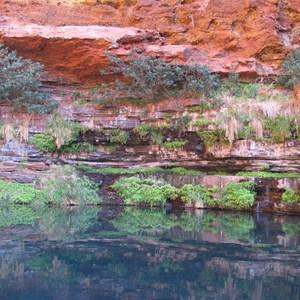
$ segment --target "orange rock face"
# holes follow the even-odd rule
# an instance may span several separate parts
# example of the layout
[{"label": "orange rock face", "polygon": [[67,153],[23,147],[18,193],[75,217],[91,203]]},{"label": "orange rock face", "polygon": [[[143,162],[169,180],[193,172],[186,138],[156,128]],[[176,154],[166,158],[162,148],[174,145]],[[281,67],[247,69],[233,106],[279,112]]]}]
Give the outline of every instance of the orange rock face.
[{"label": "orange rock face", "polygon": [[21,55],[44,63],[52,79],[59,77],[67,78],[72,82],[99,81],[99,69],[106,65],[105,51],[109,50],[120,55],[126,55],[133,48],[138,47],[146,53],[162,57],[168,61],[177,61],[185,63],[204,63],[209,65],[214,72],[225,73],[234,70],[246,76],[265,76],[276,73],[278,65],[288,50],[300,45],[300,0],[243,0],[235,1],[223,0],[70,0],[60,1],[50,0],[46,2],[39,0],[0,0],[0,39],[11,48],[17,50]]}]

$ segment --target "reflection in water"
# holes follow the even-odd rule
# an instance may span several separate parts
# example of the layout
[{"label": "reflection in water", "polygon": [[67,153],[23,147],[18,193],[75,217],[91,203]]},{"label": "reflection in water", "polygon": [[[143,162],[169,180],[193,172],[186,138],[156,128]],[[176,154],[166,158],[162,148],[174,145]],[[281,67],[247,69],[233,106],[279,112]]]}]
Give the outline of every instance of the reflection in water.
[{"label": "reflection in water", "polygon": [[213,299],[300,299],[300,234],[299,217],[206,211],[183,212],[149,209],[82,208],[62,211],[53,209],[36,210],[20,207],[1,207],[0,254],[0,299],[20,299],[24,300],[45,299]]}]

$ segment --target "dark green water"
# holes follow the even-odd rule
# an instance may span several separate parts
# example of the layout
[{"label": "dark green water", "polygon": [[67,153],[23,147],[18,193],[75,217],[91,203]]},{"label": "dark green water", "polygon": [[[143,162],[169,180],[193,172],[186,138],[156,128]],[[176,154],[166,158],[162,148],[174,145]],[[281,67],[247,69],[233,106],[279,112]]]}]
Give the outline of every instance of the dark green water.
[{"label": "dark green water", "polygon": [[284,300],[300,299],[300,218],[296,216],[286,216],[203,211],[189,212],[176,212],[172,211],[112,208],[85,208],[70,210],[35,210],[29,207],[0,207],[0,299],[22,300],[49,299],[176,299],[256,299]]}]

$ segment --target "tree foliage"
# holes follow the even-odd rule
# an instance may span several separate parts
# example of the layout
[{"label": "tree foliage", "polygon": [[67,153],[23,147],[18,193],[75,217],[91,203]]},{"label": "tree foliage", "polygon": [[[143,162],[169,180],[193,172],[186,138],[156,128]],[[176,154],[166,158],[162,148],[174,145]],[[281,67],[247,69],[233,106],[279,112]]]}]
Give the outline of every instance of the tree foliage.
[{"label": "tree foliage", "polygon": [[212,73],[206,65],[194,64],[196,65],[183,65],[176,63],[168,63],[158,58],[138,54],[134,51],[130,57],[130,61],[124,61],[115,55],[108,55],[110,65],[107,69],[102,71],[102,74],[119,75],[123,77],[124,81],[116,80],[113,85],[102,90],[99,100],[125,98],[130,98],[152,100],[157,100],[174,96],[184,95],[194,97],[198,97],[202,96],[209,97],[213,97],[220,86],[220,81],[218,75]]},{"label": "tree foliage", "polygon": [[298,50],[295,50],[291,53],[287,55],[286,59],[281,63],[281,67],[282,75],[278,78],[277,82],[285,86],[290,89],[291,89],[297,84],[300,79],[300,49],[296,49]]},{"label": "tree foliage", "polygon": [[28,59],[18,57],[15,51],[10,51],[0,42],[0,99],[8,101],[11,104],[17,109],[24,109],[29,113],[47,113],[53,110],[58,105],[55,101],[50,99],[48,94],[40,90],[41,88],[41,78],[44,74],[43,67],[40,63],[35,63]]}]

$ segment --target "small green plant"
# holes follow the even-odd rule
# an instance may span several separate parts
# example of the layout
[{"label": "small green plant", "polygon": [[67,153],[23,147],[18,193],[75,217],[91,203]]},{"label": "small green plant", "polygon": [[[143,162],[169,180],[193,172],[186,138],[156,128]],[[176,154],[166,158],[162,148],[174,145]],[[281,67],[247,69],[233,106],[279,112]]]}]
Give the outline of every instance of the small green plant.
[{"label": "small green plant", "polygon": [[283,85],[288,88],[291,89],[299,82],[300,78],[300,49],[297,49],[287,55],[286,59],[281,63],[281,67],[282,75],[278,77],[277,82],[279,84]]},{"label": "small green plant", "polygon": [[85,99],[86,95],[82,92],[76,91],[72,93],[72,95],[71,99],[79,105],[84,105],[86,103]]},{"label": "small green plant", "polygon": [[115,143],[126,144],[129,138],[129,137],[128,133],[119,129],[112,129],[110,132],[110,141],[111,143]]},{"label": "small green plant", "polygon": [[28,59],[24,59],[17,56],[15,51],[10,51],[0,42],[0,98],[9,102],[17,109],[23,109],[30,113],[40,113],[42,114],[51,112],[57,105],[57,102],[51,99],[49,95],[41,90],[42,83],[40,82],[41,78],[44,74],[42,65],[38,63],[35,63]]},{"label": "small green plant", "polygon": [[299,196],[293,189],[287,188],[284,192],[281,197],[282,202],[291,203],[298,203],[300,201],[300,197]]},{"label": "small green plant", "polygon": [[133,130],[133,132],[142,138],[146,137],[150,132],[151,130],[151,126],[144,124],[139,124],[141,125],[137,125]]},{"label": "small green plant", "polygon": [[254,186],[254,182],[252,181],[246,181],[244,182],[240,182],[236,183],[232,182],[227,183],[221,192],[220,196],[222,205],[224,208],[237,209],[248,209],[252,207],[254,203],[255,197]]},{"label": "small green plant", "polygon": [[238,128],[238,132],[237,137],[239,139],[250,139],[255,138],[255,131],[253,127],[254,126],[249,125],[245,125],[242,127]]},{"label": "small green plant", "polygon": [[5,125],[1,123],[0,124],[0,140],[5,139]]},{"label": "small green plant", "polygon": [[270,135],[271,139],[275,142],[282,142],[291,137],[291,118],[289,117],[277,115],[275,118],[265,118],[264,123],[265,131]]},{"label": "small green plant", "polygon": [[187,140],[181,141],[175,140],[177,141],[172,141],[163,143],[162,146],[167,149],[170,150],[174,150],[180,148],[181,148],[186,145],[189,141]]},{"label": "small green plant", "polygon": [[199,127],[204,128],[202,127],[206,127],[214,123],[213,121],[209,120],[206,119],[200,116],[199,116],[193,125]]},{"label": "small green plant", "polygon": [[225,135],[225,131],[226,130],[217,128],[218,129],[206,130],[201,130],[197,131],[197,134],[206,146],[212,146],[218,142],[228,143],[228,140]]},{"label": "small green plant", "polygon": [[266,163],[265,163],[260,166],[262,170],[266,171],[270,169],[270,165]]},{"label": "small green plant", "polygon": [[163,133],[166,127],[164,126],[150,126],[149,131],[150,129],[150,139],[154,144],[161,145],[165,139]]},{"label": "small green plant", "polygon": [[191,120],[192,120],[192,116],[188,114],[185,115],[180,117],[176,120],[176,121],[174,125],[174,129],[178,132],[179,136],[183,133],[188,130]]}]

